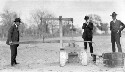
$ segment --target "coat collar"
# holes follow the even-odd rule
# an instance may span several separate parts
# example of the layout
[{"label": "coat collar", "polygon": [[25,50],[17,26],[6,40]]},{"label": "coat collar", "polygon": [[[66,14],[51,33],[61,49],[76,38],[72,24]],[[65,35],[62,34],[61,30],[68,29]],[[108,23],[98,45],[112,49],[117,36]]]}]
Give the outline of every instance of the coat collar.
[{"label": "coat collar", "polygon": [[15,28],[19,27],[15,24],[13,24],[17,27]]},{"label": "coat collar", "polygon": [[18,29],[18,26],[15,24],[13,24],[13,27],[16,29]]},{"label": "coat collar", "polygon": [[111,21],[114,23],[116,23],[117,19]]}]

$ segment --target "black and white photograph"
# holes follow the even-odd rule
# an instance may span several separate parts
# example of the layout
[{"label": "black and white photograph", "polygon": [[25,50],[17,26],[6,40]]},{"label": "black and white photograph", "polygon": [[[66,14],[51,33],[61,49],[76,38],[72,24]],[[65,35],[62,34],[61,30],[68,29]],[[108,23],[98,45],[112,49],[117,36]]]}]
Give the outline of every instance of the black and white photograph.
[{"label": "black and white photograph", "polygon": [[125,72],[125,44],[125,0],[0,0],[0,72]]}]

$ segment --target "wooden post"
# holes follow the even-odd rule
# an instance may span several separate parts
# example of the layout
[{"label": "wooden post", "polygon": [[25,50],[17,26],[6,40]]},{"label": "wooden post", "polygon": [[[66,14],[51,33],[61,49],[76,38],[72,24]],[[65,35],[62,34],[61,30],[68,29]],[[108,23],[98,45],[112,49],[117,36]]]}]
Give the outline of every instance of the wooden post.
[{"label": "wooden post", "polygon": [[62,18],[62,16],[59,16],[59,18],[41,18],[41,22],[43,19],[48,20],[59,20],[59,25],[60,37],[60,48],[63,48],[63,39],[61,38],[63,38],[62,25],[63,27],[62,22],[62,20],[67,21],[72,21],[73,24],[73,18]]},{"label": "wooden post", "polygon": [[72,39],[70,40],[73,40],[73,20],[72,22],[72,26],[71,24],[72,28]]},{"label": "wooden post", "polygon": [[63,48],[63,44],[62,37],[63,33],[62,35],[62,16],[59,16],[59,23],[60,35],[60,48]]}]

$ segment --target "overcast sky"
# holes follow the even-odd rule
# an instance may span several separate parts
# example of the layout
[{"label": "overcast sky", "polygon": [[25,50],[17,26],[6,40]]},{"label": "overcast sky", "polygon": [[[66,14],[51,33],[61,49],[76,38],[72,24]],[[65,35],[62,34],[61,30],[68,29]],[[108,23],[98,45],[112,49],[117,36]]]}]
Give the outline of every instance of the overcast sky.
[{"label": "overcast sky", "polygon": [[47,10],[52,13],[54,13],[55,16],[58,17],[60,16],[70,18],[72,17],[74,20],[74,25],[79,26],[77,27],[81,27],[83,22],[84,22],[84,19],[85,15],[92,14],[97,14],[101,16],[102,20],[102,22],[105,22],[110,23],[111,19],[112,20],[110,15],[115,11],[118,15],[117,18],[124,22],[125,24],[125,0],[1,0],[0,3],[0,12],[2,12],[4,8],[5,10],[6,8],[11,10],[15,11],[20,14],[22,20],[25,22],[30,18],[30,15],[31,11],[35,10],[36,9]]}]

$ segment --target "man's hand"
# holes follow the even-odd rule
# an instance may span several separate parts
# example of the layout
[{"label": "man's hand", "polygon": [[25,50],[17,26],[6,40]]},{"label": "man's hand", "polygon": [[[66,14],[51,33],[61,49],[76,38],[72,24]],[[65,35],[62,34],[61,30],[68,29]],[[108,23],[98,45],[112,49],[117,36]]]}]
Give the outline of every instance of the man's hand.
[{"label": "man's hand", "polygon": [[9,44],[12,45],[12,41],[9,41]]}]

